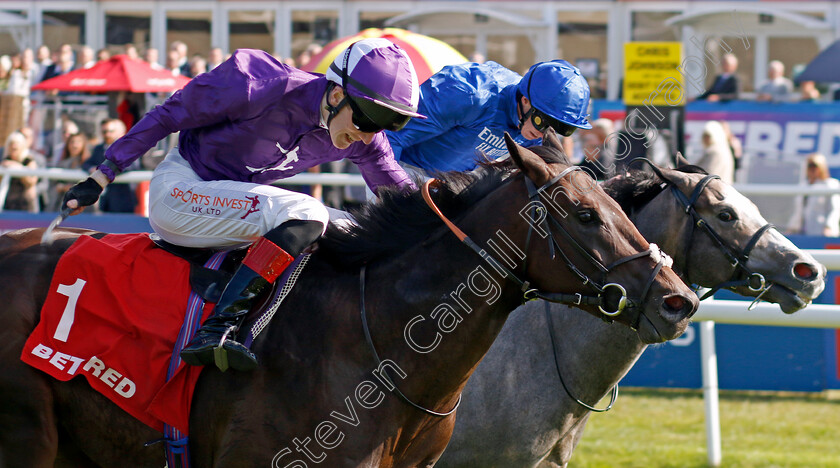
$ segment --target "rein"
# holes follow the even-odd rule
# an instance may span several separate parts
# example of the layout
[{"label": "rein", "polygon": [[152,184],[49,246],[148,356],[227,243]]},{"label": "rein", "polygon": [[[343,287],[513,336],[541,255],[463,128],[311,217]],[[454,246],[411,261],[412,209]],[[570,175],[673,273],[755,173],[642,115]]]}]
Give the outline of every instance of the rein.
[{"label": "rein", "polygon": [[557,341],[549,304],[545,302],[545,314],[548,325],[549,333],[554,359],[556,371],[562,385],[568,396],[581,406],[593,412],[607,412],[612,408],[618,397],[619,387],[617,383],[612,389],[609,404],[604,408],[600,409],[590,405],[573,396],[562,376],[559,363],[559,359],[557,351],[556,341]]},{"label": "rein", "polygon": [[[526,243],[524,253],[528,251],[534,224],[538,224],[549,238],[549,249],[552,260],[556,257],[555,252],[559,252],[569,270],[577,276],[583,285],[589,285],[597,291],[597,295],[589,295],[545,292],[532,287],[529,281],[521,279],[488,252],[480,247],[444,215],[431,198],[430,187],[434,179],[427,180],[422,187],[422,195],[427,204],[452,232],[468,247],[475,252],[500,274],[518,285],[522,294],[522,302],[537,299],[541,299],[551,302],[578,306],[583,305],[597,306],[607,322],[627,309],[635,309],[644,301],[655,278],[663,266],[669,266],[673,261],[654,244],[650,244],[647,250],[625,257],[605,266],[576,241],[572,235],[548,211],[539,199],[542,192],[573,171],[582,169],[577,166],[570,166],[537,189],[528,177],[524,177],[529,194],[531,221],[526,239]],[[618,283],[605,283],[607,274],[616,267],[634,259],[650,257],[657,263],[651,274],[640,298],[636,300],[628,298],[626,289]],[[602,282],[597,282],[577,268],[554,238],[553,231],[547,226],[548,222],[585,258],[601,272]],[[606,294],[613,289],[620,295],[614,309],[608,309]],[[526,257],[522,269],[524,274],[528,261]],[[633,328],[638,325],[639,314]]]},{"label": "rein", "polygon": [[[365,288],[366,266],[363,265],[360,270],[360,307],[362,324],[366,341],[370,348],[375,358],[377,368],[380,368],[382,362],[377,352],[372,339],[366,316],[365,299]],[[411,406],[433,416],[440,417],[446,417],[454,413],[461,403],[461,395],[460,393],[458,399],[453,408],[446,412],[437,412],[426,408],[415,403],[402,393],[388,373],[388,368],[382,368],[381,375],[388,380],[391,385],[393,392],[405,402]]]}]

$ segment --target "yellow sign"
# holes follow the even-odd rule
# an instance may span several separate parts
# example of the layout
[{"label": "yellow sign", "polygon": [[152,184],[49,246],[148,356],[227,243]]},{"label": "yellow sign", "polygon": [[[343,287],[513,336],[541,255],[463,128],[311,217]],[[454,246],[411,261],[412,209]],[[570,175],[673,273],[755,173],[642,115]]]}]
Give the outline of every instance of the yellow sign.
[{"label": "yellow sign", "polygon": [[682,62],[682,44],[678,42],[625,42],[624,58],[623,100],[626,105],[647,106],[676,106],[683,105],[685,100],[683,82],[683,78],[678,68]]}]

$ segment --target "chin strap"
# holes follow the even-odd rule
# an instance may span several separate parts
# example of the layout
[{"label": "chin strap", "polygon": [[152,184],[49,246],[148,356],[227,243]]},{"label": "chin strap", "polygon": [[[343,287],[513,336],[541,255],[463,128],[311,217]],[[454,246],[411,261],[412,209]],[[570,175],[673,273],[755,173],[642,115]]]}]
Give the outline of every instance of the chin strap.
[{"label": "chin strap", "polygon": [[329,101],[329,96],[331,92],[337,84],[333,82],[329,82],[325,97],[326,105],[329,114],[326,123],[328,132],[332,120],[347,103],[346,97],[343,97],[341,101],[335,106],[331,105]]},{"label": "chin strap", "polygon": [[517,114],[519,117],[519,130],[521,131],[524,124],[528,118],[529,118],[533,111],[533,104],[530,110],[526,113],[523,112],[522,107],[521,98],[524,96],[517,90],[516,95]]}]

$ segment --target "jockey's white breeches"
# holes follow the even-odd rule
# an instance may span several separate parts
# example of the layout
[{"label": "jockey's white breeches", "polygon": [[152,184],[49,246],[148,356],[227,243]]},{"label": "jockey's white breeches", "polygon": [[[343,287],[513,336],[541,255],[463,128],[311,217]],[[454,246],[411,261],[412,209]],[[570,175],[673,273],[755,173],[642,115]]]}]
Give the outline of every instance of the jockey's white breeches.
[{"label": "jockey's white breeches", "polygon": [[317,200],[307,195],[286,190],[274,186],[227,180],[205,181],[197,175],[179,153],[176,146],[155,169],[150,183],[149,196],[149,221],[153,230],[169,243],[190,247],[234,248],[251,244],[259,237],[288,220],[310,220],[322,222],[325,230],[330,217],[326,207]]}]

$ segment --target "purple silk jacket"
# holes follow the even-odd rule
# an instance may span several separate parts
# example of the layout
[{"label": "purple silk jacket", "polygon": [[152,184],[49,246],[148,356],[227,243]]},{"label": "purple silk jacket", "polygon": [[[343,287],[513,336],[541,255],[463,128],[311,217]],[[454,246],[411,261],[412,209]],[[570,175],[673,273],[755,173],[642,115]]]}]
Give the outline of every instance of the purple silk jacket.
[{"label": "purple silk jacket", "polygon": [[[179,152],[203,180],[230,180],[265,184],[289,177],[317,165],[346,158],[357,164],[368,186],[375,192],[379,186],[394,185],[401,188],[414,186],[408,176],[395,161],[388,141],[382,132],[377,133],[369,146],[359,140],[343,150],[334,147],[327,130],[320,125],[320,106],[328,84],[326,77],[305,72],[282,64],[264,51],[239,49],[229,59],[211,71],[198,76],[162,104],[152,109],[124,136],[109,147],[104,156],[122,171],[167,135],[179,131]],[[98,167],[113,181],[114,172],[104,164]]]}]

